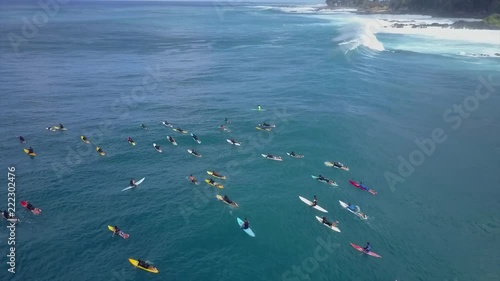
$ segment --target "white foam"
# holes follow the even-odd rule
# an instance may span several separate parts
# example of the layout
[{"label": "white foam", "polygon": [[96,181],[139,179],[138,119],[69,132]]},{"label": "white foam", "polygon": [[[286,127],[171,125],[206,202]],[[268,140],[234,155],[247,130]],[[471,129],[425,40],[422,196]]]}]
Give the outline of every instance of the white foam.
[{"label": "white foam", "polygon": [[[317,9],[326,7],[321,5],[289,6],[285,7],[273,6],[252,6],[261,9],[271,9],[286,13],[292,13],[329,21],[331,25],[337,26],[341,34],[333,39],[343,51],[347,52],[362,46],[375,51],[394,50],[401,50],[428,53],[449,54],[465,56],[482,57],[488,56],[497,57],[500,52],[500,31],[496,30],[457,29],[445,27],[412,28],[412,25],[428,25],[433,23],[442,24],[451,24],[459,20],[468,22],[481,21],[477,19],[457,18],[435,18],[425,15],[390,15],[386,14],[374,15],[361,15],[351,14],[356,9]],[[403,35],[384,44],[377,38],[377,34]],[[396,23],[405,25],[401,28],[391,27]]]}]

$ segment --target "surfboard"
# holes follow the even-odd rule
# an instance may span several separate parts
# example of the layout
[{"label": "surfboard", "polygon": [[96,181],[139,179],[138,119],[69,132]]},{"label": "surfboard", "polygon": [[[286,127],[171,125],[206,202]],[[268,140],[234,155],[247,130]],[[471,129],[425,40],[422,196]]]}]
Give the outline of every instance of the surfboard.
[{"label": "surfboard", "polygon": [[37,154],[33,152],[31,153],[29,153],[29,149],[25,149],[27,148],[23,149],[23,151],[27,154],[32,157],[36,156]]},{"label": "surfboard", "polygon": [[340,205],[345,209],[359,217],[364,220],[368,219],[368,216],[366,214],[359,212],[354,211],[348,208],[347,209],[348,205],[348,204],[344,202],[339,200]]},{"label": "surfboard", "polygon": [[[173,137],[167,135],[167,140],[175,146],[177,146],[177,143]],[[172,138],[172,140],[169,139]]]},{"label": "surfboard", "polygon": [[91,142],[87,139],[86,138],[86,137],[82,135],[81,138],[81,139],[84,143],[88,144]]},{"label": "surfboard", "polygon": [[238,142],[233,143],[230,139],[226,139],[228,143],[236,146],[241,146],[241,144],[242,143]]},{"label": "surfboard", "polygon": [[363,253],[374,257],[381,258],[382,258],[381,256],[376,253],[371,251],[367,252],[364,252],[364,251],[363,247],[360,246],[353,243],[350,243],[351,246],[355,249]]},{"label": "surfboard", "polygon": [[312,206],[312,202],[305,198],[301,196],[299,196],[299,198],[301,201],[315,209],[325,213],[328,213],[328,211],[321,207],[317,205],[316,206]]},{"label": "surfboard", "polygon": [[188,153],[189,153],[194,156],[200,158],[198,157],[202,157],[202,155],[200,154],[195,154],[194,155],[193,150],[189,149],[187,149]]},{"label": "surfboard", "polygon": [[[245,229],[241,229],[250,236],[252,237],[256,237],[255,236],[254,232],[250,229],[252,228],[249,228]],[[237,218],[237,221],[240,227],[240,229],[243,224],[244,224],[243,220],[242,220],[239,218]]]},{"label": "surfboard", "polygon": [[226,204],[230,206],[237,207],[239,207],[237,203],[233,201],[232,203],[229,203],[224,200],[223,196],[220,195],[216,195],[216,198]]},{"label": "surfboard", "polygon": [[[120,230],[118,234],[120,236],[124,239],[128,239],[129,238],[129,234],[127,234]],[[115,228],[112,226],[108,225],[108,229],[113,232],[115,231]]]},{"label": "surfboard", "polygon": [[135,182],[136,186],[129,186],[123,189],[122,191],[128,190],[138,186],[139,185],[145,180],[145,177],[141,179],[140,180]]},{"label": "surfboard", "polygon": [[316,219],[322,224],[328,228],[336,232],[340,232],[339,233],[341,232],[339,228],[335,226],[331,226],[327,225],[322,222],[323,221],[322,218],[321,218],[318,216],[316,216]]},{"label": "surfboard", "polygon": [[161,146],[160,149],[157,149],[156,147],[156,143],[153,143],[153,146],[155,149],[156,150],[161,153],[162,153]]}]

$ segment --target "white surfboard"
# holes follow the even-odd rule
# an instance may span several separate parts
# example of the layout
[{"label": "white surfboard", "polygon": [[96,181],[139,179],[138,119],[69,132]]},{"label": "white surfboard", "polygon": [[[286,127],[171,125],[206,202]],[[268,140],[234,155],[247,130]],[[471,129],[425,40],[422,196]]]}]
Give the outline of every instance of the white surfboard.
[{"label": "white surfboard", "polygon": [[282,160],[281,156],[280,158],[278,158],[275,156],[272,157],[274,158],[268,158],[266,154],[260,154],[265,158],[270,160],[281,161],[282,161]]},{"label": "white surfboard", "polygon": [[[167,135],[167,140],[175,146],[177,146],[177,143],[173,137],[172,137]],[[170,137],[172,138],[172,140],[171,142]]]},{"label": "white surfboard", "polygon": [[230,144],[237,146],[241,146],[241,143],[240,142],[236,142],[234,143],[229,139],[227,139],[227,142]]},{"label": "white surfboard", "polygon": [[[301,196],[299,196],[299,199],[306,204],[310,206],[312,206],[312,202],[305,198]],[[328,211],[321,207],[317,205],[313,207],[313,208],[325,213],[328,213]]]},{"label": "white surfboard", "polygon": [[135,187],[136,187],[142,183],[145,179],[145,177],[141,179],[140,180],[135,182],[136,186],[129,186],[122,190],[123,191],[134,188]]},{"label": "white surfboard", "polygon": [[153,147],[159,152],[161,153],[163,151],[161,149],[157,149],[156,147],[156,143],[153,143]]},{"label": "white surfboard", "polygon": [[202,155],[200,154],[195,154],[194,155],[193,150],[189,149],[187,149],[188,153],[189,153],[194,156],[200,158],[198,157],[202,157]]},{"label": "white surfboard", "polygon": [[173,126],[173,125],[165,121],[162,121],[162,123],[164,126],[172,128]]},{"label": "white surfboard", "polygon": [[345,209],[359,217],[364,220],[368,219],[368,216],[365,214],[360,212],[356,212],[348,208],[347,209],[348,205],[348,204],[344,202],[339,200],[340,205]]},{"label": "white surfboard", "polygon": [[316,218],[317,220],[328,228],[330,228],[332,230],[340,233],[341,232],[340,229],[334,226],[330,226],[322,223],[322,218],[321,218],[318,216],[316,216]]}]

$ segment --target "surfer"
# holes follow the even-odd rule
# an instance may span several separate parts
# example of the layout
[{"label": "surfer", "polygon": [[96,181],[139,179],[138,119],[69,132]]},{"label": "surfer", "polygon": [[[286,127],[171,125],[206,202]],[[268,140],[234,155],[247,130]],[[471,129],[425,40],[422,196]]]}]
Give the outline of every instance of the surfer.
[{"label": "surfer", "polygon": [[233,201],[229,199],[227,195],[224,195],[223,200],[229,204],[233,204]]},{"label": "surfer", "polygon": [[21,136],[19,136],[19,139],[21,143],[26,143],[25,139]]},{"label": "surfer", "polygon": [[293,150],[290,154],[292,156],[296,156],[296,155]]},{"label": "surfer", "polygon": [[147,126],[144,124],[139,125],[142,127],[140,128],[147,129]]},{"label": "surfer", "polygon": [[249,220],[248,222],[247,218],[244,218],[243,224],[242,224],[241,228],[244,229],[248,229],[250,227]]},{"label": "surfer", "polygon": [[371,251],[371,247],[370,242],[367,242],[366,246],[363,248],[363,252],[366,253],[370,252]]},{"label": "surfer", "polygon": [[258,110],[261,110],[261,106],[259,104],[257,107]]},{"label": "surfer", "polygon": [[195,177],[191,174],[189,177],[189,179],[192,183],[196,183],[196,181]]},{"label": "surfer", "polygon": [[138,260],[138,266],[142,267],[146,269],[148,269],[150,266],[151,265],[146,262],[139,259]]},{"label": "surfer", "polygon": [[360,189],[365,190],[367,190],[368,192],[369,188],[365,186],[361,181],[359,184]]},{"label": "surfer", "polygon": [[174,137],[168,136],[168,138],[171,143],[175,142],[176,141],[172,138]]},{"label": "surfer", "polygon": [[113,230],[114,234],[120,234],[121,230],[116,226],[114,226],[114,232]]},{"label": "surfer", "polygon": [[357,212],[357,208],[355,207],[358,207],[350,203],[349,202],[347,208],[352,211],[355,212]]},{"label": "surfer", "polygon": [[194,154],[192,155],[200,156],[200,154],[194,150],[193,149],[191,153]]},{"label": "surfer", "polygon": [[327,220],[326,217],[322,217],[322,223],[327,225],[330,226],[333,224]]},{"label": "surfer", "polygon": [[226,119],[224,120],[226,124],[230,124],[231,122],[228,118],[224,118]]},{"label": "surfer", "polygon": [[210,178],[209,180],[209,184],[213,184],[211,185],[215,184],[214,180]]},{"label": "surfer", "polygon": [[35,208],[32,204],[27,201],[26,202],[26,209],[30,210],[28,211],[33,211]]},{"label": "surfer", "polygon": [[339,168],[343,168],[345,166],[341,163],[339,162],[334,162],[333,164],[334,166]]},{"label": "surfer", "polygon": [[102,149],[100,148],[96,151],[101,154],[102,153],[104,153]]},{"label": "surfer", "polygon": [[317,205],[317,199],[316,195],[314,195],[312,205],[311,206],[313,207]]},{"label": "surfer", "polygon": [[86,142],[89,140],[85,137],[87,136],[82,136],[82,140]]},{"label": "surfer", "polygon": [[34,152],[32,147],[30,146],[28,150],[28,154],[32,154]]},{"label": "surfer", "polygon": [[60,122],[59,124],[59,128],[61,131],[64,127]]},{"label": "surfer", "polygon": [[263,122],[262,125],[262,127],[271,127],[271,124],[269,124],[265,122]]},{"label": "surfer", "polygon": [[15,217],[10,215],[10,213],[6,210],[4,211],[0,211],[2,213],[2,217],[7,220],[12,219],[16,218]]},{"label": "surfer", "polygon": [[127,141],[130,143],[134,142],[132,138],[130,137],[128,137]]},{"label": "surfer", "polygon": [[193,139],[197,141],[199,141],[199,139],[198,139],[197,135],[193,134],[192,135]]},{"label": "surfer", "polygon": [[135,187],[136,187],[135,181],[134,178],[131,178],[130,183],[129,182],[130,186]]},{"label": "surfer", "polygon": [[155,147],[154,145],[155,149],[160,150],[161,150],[161,149],[159,145],[155,145]]},{"label": "surfer", "polygon": [[317,179],[320,181],[329,181],[325,178],[320,174]]}]

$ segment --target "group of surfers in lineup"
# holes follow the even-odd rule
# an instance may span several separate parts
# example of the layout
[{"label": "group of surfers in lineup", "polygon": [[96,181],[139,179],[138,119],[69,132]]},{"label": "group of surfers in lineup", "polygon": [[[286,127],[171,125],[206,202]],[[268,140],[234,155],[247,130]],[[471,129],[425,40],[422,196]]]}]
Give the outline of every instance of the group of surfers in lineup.
[{"label": "group of surfers in lineup", "polygon": [[[136,266],[151,272],[155,272],[158,273],[158,270],[152,265],[145,261],[138,259]],[[275,125],[264,122],[258,125],[257,129],[267,130],[269,131],[276,126]],[[331,227],[336,227],[339,223],[338,221],[330,222],[323,216],[321,220],[322,223]],[[125,238],[124,235],[128,238],[128,234],[124,233],[118,226],[114,226],[113,235],[119,235]],[[241,229],[245,230],[250,228],[250,222],[245,217],[240,227]],[[238,206],[235,202],[230,199],[227,195],[224,195],[221,200],[233,206]],[[0,211],[3,218],[10,220],[17,219],[12,217],[7,211]],[[349,203],[346,208],[354,212],[359,212],[359,207],[356,206]],[[54,131],[65,129],[63,125],[59,123],[59,126],[48,127],[49,130]],[[349,169],[339,162],[333,162],[332,166],[341,169]],[[319,181],[330,183],[336,183],[320,175],[316,179]],[[369,253],[371,250],[371,246],[369,242],[367,242],[366,246],[361,249],[365,253]],[[274,156],[270,154],[266,154],[264,157],[275,160],[281,160],[281,156]],[[22,206],[28,210],[32,211],[36,208],[31,203],[27,202],[26,206]],[[217,178],[225,179],[226,178],[215,171],[212,171],[212,175]],[[191,174],[188,178],[193,184],[199,184],[194,176]],[[129,183],[130,187],[137,187],[136,182],[134,178],[132,178]],[[359,188],[363,190],[370,190],[361,181],[359,184]],[[206,181],[212,185],[220,185],[211,178]],[[311,206],[312,207],[316,206],[318,201],[315,194]],[[229,132],[229,128],[221,124],[219,128],[224,131]],[[303,157],[303,155],[299,155],[292,151],[288,155],[295,157]],[[126,140],[131,144],[135,145],[135,141],[129,136]],[[173,130],[183,133],[187,133],[187,132],[178,127]],[[89,143],[91,142],[84,136],[80,136],[84,142]],[[168,136],[168,140],[172,143],[175,143],[174,137]],[[202,156],[197,152],[191,149],[191,154],[198,156]],[[163,120],[163,124],[168,127],[174,127],[169,123]],[[26,143],[26,141],[22,136],[18,136],[21,143]],[[194,140],[201,143],[195,134],[191,134]],[[30,146],[27,153],[29,154],[34,153],[33,148]],[[228,140],[233,144],[240,144],[235,139]],[[231,122],[227,117],[223,120],[226,124],[230,124]],[[103,154],[104,152],[101,148],[97,147],[97,152]],[[154,147],[159,151],[161,151],[160,146],[155,144]],[[147,130],[148,128],[144,123],[140,127]],[[259,104],[256,110],[263,110]]]}]

